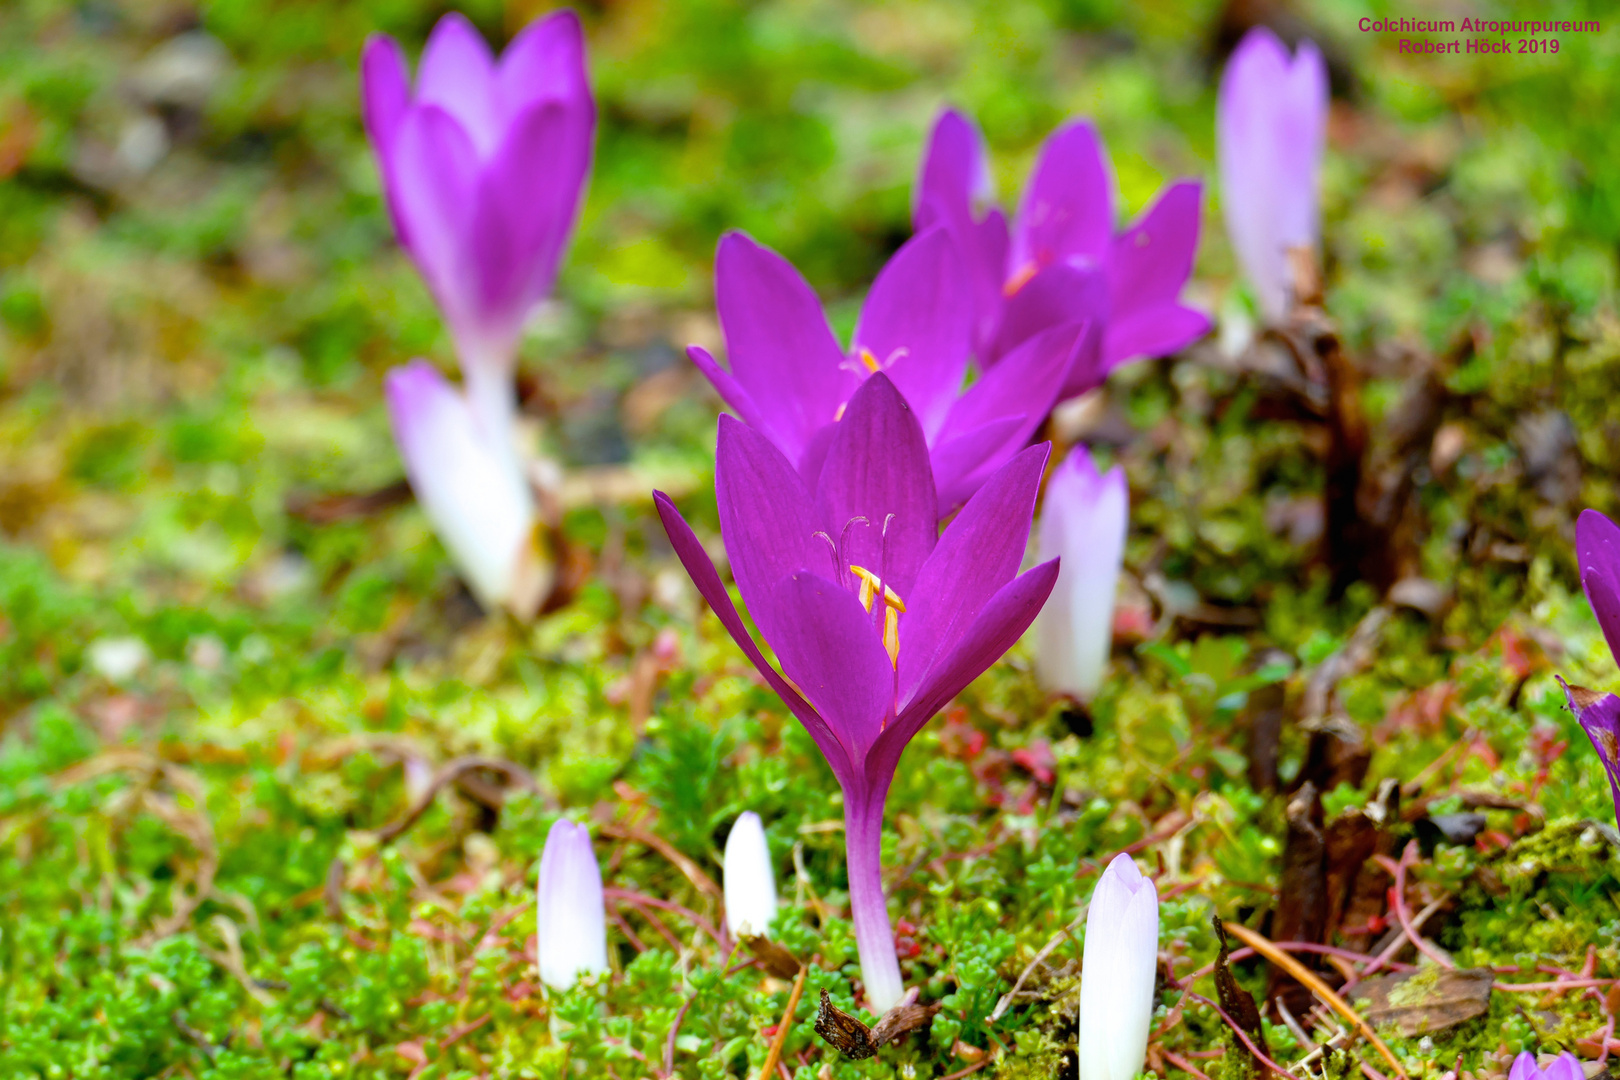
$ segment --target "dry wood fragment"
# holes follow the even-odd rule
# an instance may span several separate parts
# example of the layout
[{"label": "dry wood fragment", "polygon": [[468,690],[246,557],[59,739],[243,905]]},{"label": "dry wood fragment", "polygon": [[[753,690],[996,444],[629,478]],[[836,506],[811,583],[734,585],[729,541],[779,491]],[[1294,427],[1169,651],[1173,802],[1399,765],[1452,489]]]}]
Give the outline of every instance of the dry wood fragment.
[{"label": "dry wood fragment", "polygon": [[1447,969],[1426,965],[1417,971],[1377,976],[1356,985],[1354,996],[1366,1020],[1377,1028],[1392,1023],[1406,1037],[1415,1037],[1444,1031],[1489,1013],[1493,976],[1489,969]]}]

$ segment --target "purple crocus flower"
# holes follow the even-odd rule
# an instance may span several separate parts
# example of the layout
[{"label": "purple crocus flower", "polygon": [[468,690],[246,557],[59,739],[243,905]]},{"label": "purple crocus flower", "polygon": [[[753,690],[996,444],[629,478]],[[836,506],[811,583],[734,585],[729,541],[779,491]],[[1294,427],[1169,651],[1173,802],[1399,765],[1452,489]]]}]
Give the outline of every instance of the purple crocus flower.
[{"label": "purple crocus flower", "polygon": [[688,348],[689,356],[738,416],[771,441],[798,469],[812,490],[850,396],[878,371],[886,375],[913,410],[930,453],[940,512],[948,512],[969,497],[997,468],[1023,449],[1053,404],[1071,359],[1084,351],[1090,330],[1084,321],[1065,323],[1033,337],[963,392],[971,345],[971,307],[965,270],[947,229],[926,230],[903,245],[873,282],[848,351],[839,344],[810,285],[786,259],[738,231],[723,236],[716,255],[716,302],[727,345],[729,372],[699,345]]},{"label": "purple crocus flower", "polygon": [[1543,1070],[1538,1067],[1535,1053],[1524,1051],[1515,1059],[1510,1071],[1508,1080],[1584,1080],[1585,1074],[1579,1059],[1567,1050],[1563,1052]]},{"label": "purple crocus flower", "polygon": [[[1600,512],[1587,508],[1578,518],[1576,532],[1577,557],[1584,591],[1613,656],[1620,660],[1620,527]],[[1617,819],[1620,823],[1620,696],[1563,684],[1569,706],[1596,749],[1609,781]]]},{"label": "purple crocus flower", "polygon": [[1250,30],[1231,55],[1220,84],[1217,117],[1221,201],[1231,242],[1265,317],[1275,321],[1285,316],[1291,301],[1293,275],[1289,263],[1289,249],[1317,247],[1319,227],[1318,184],[1328,103],[1328,78],[1322,56],[1311,41],[1303,41],[1291,59],[1286,46],[1266,26]]},{"label": "purple crocus flower", "polygon": [[467,18],[454,12],[441,18],[424,48],[414,92],[404,56],[396,41],[378,34],[368,41],[362,59],[363,113],[399,240],[412,256],[449,323],[477,415],[494,430],[505,431],[513,408],[511,379],[522,323],[533,305],[548,293],[578,211],[591,154],[596,111],[587,80],[584,43],[578,17],[565,9],[536,22],[516,36],[498,63]]},{"label": "purple crocus flower", "polygon": [[886,1011],[903,991],[881,882],[880,841],[884,802],[902,751],[922,725],[1016,641],[1032,621],[1057,577],[1056,560],[1019,575],[1048,446],[1029,447],[991,476],[940,535],[928,452],[918,415],[882,372],[858,387],[835,428],[813,487],[765,435],[727,416],[720,417],[715,481],[722,536],[738,589],[756,625],[781,662],[779,674],[750,636],[707,554],[666,495],[655,493],[659,514],[686,570],[735,640],[815,740],[843,789],[851,904],[867,997],[876,1011]]},{"label": "purple crocus flower", "polygon": [[955,110],[946,110],[935,123],[922,167],[913,211],[918,231],[940,224],[949,230],[969,265],[977,356],[992,370],[1021,343],[1051,326],[1089,320],[1101,328],[1097,348],[1075,359],[1059,395],[1068,399],[1100,384],[1112,368],[1131,359],[1170,353],[1201,337],[1211,325],[1208,317],[1177,299],[1191,273],[1198,240],[1201,185],[1195,180],[1172,184],[1134,225],[1117,236],[1110,164],[1094,127],[1082,120],[1063,125],[1047,138],[1012,225],[993,204],[983,139],[970,118]]}]

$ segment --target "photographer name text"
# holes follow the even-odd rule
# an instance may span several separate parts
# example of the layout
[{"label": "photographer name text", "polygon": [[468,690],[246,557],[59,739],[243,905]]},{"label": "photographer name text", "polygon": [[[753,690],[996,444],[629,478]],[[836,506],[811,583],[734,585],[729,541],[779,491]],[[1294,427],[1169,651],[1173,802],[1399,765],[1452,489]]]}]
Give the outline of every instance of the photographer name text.
[{"label": "photographer name text", "polygon": [[1411,54],[1556,54],[1562,45],[1558,34],[1601,32],[1600,20],[1490,19],[1364,18],[1359,19],[1358,28],[1362,33],[1469,35],[1448,41],[1440,41],[1402,37],[1397,41],[1397,52]]}]

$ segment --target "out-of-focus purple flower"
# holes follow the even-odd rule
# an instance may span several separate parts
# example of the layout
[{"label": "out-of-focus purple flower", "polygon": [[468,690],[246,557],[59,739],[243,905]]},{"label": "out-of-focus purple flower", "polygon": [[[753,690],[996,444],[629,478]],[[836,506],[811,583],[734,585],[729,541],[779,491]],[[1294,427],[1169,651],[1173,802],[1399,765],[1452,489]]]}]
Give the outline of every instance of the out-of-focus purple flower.
[{"label": "out-of-focus purple flower", "polygon": [[1231,242],[1267,319],[1279,320],[1291,306],[1292,280],[1289,249],[1317,247],[1319,229],[1318,187],[1328,101],[1328,78],[1323,58],[1312,42],[1303,40],[1291,58],[1285,45],[1266,27],[1250,30],[1231,55],[1219,88],[1217,127],[1222,206]]},{"label": "out-of-focus purple flower", "polygon": [[[1576,533],[1577,556],[1584,591],[1613,656],[1620,661],[1620,527],[1598,511],[1587,509],[1578,517]],[[1610,783],[1617,819],[1620,823],[1620,696],[1565,684],[1559,679],[1565,690],[1568,703],[1598,754]]]},{"label": "out-of-focus purple flower", "polygon": [[941,513],[960,505],[999,467],[1023,449],[1052,406],[1067,370],[1095,336],[1083,320],[1062,323],[1028,338],[963,392],[972,341],[972,305],[962,261],[946,228],[927,229],[903,245],[878,276],[869,292],[848,351],[837,342],[812,288],[785,258],[738,232],[723,237],[716,256],[716,302],[727,345],[729,371],[700,346],[689,347],[688,354],[738,416],[770,440],[799,470],[812,489],[841,417],[856,390],[878,371],[886,375],[910,405],[929,449]]},{"label": "out-of-focus purple flower", "polygon": [[1088,702],[1100,686],[1112,642],[1112,619],[1127,530],[1128,486],[1121,466],[1100,475],[1084,446],[1076,446],[1048,480],[1038,528],[1039,557],[1044,560],[1062,557],[1062,567],[1052,595],[1035,622],[1036,672],[1043,688]]},{"label": "out-of-focus purple flower", "polygon": [[1080,997],[1078,1051],[1080,1080],[1133,1080],[1144,1063],[1152,1017],[1159,926],[1158,899],[1154,882],[1143,876],[1129,855],[1121,854],[1114,858],[1095,887],[1087,913]]},{"label": "out-of-focus purple flower", "polygon": [[394,434],[416,497],[476,597],[487,610],[505,607],[522,619],[531,618],[552,583],[549,565],[538,550],[536,538],[537,516],[534,500],[516,455],[504,434],[494,435],[478,424],[466,399],[426,361],[418,360],[390,372],[384,385]]},{"label": "out-of-focus purple flower", "polygon": [[537,891],[537,960],[540,979],[556,989],[567,989],[582,975],[600,974],[609,971],[606,952],[605,909],[600,871],[587,828],[561,818],[550,828],[541,858]]},{"label": "out-of-focus purple flower", "polygon": [[940,224],[950,231],[968,266],[974,308],[976,353],[990,369],[1033,335],[1066,322],[1089,321],[1101,328],[1096,347],[1075,358],[1059,392],[1060,400],[1099,386],[1112,368],[1131,359],[1173,352],[1202,336],[1211,326],[1208,316],[1180,302],[1179,296],[1191,273],[1198,240],[1201,184],[1194,180],[1172,184],[1132,227],[1116,235],[1111,169],[1101,142],[1091,124],[1080,120],[1058,128],[1046,140],[1011,227],[992,199],[983,140],[970,118],[955,110],[946,110],[936,121],[922,167],[915,200],[914,225],[920,231]]},{"label": "out-of-focus purple flower", "polygon": [[884,1012],[901,996],[902,984],[881,883],[881,827],[884,802],[902,751],[921,726],[1019,638],[1049,594],[1059,569],[1054,561],[1018,575],[1048,446],[1027,448],[990,478],[939,535],[928,449],[918,419],[886,374],[875,374],[856,390],[833,433],[813,488],[768,438],[728,416],[720,417],[715,486],[724,543],[738,588],[755,623],[782,663],[779,674],[751,638],[707,554],[666,495],[655,493],[658,510],[679,558],[734,639],[814,739],[843,788],[851,906],[867,995],[875,1011]]},{"label": "out-of-focus purple flower", "polygon": [[578,210],[590,162],[596,110],[587,79],[584,42],[577,15],[565,9],[536,22],[517,35],[498,63],[467,18],[454,12],[441,18],[424,48],[414,92],[402,50],[394,40],[377,34],[368,41],[362,59],[362,109],[398,237],[424,276],[450,326],[476,412],[490,427],[505,429],[512,409],[511,374],[523,321],[534,304],[549,292]]},{"label": "out-of-focus purple flower", "polygon": [[1524,1051],[1515,1059],[1510,1071],[1508,1080],[1584,1080],[1585,1074],[1579,1059],[1569,1051],[1564,1051],[1543,1070],[1538,1067],[1535,1053]]},{"label": "out-of-focus purple flower", "polygon": [[723,860],[723,882],[726,924],[733,935],[767,935],[777,910],[776,884],[766,837],[759,815],[751,810],[739,815],[727,837]]}]

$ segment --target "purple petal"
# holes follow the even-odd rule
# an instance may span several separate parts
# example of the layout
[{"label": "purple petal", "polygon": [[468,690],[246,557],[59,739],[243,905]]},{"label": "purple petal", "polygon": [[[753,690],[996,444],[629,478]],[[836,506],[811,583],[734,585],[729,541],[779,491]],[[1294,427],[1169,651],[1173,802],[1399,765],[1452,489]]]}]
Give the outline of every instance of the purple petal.
[{"label": "purple petal", "polygon": [[839,545],[838,578],[842,581],[852,563],[877,574],[904,599],[937,538],[936,498],[926,442],[910,407],[885,375],[872,375],[850,400],[843,419],[837,423],[818,481],[815,510],[819,526]]},{"label": "purple petal", "polygon": [[735,231],[722,237],[716,257],[716,303],[727,345],[730,371],[767,418],[769,434],[790,460],[798,463],[813,432],[833,420],[855,385],[855,375],[844,368],[844,354],[827,323],[813,290],[785,258]]},{"label": "purple petal", "polygon": [[[1103,338],[1100,376],[1090,385],[1100,385],[1107,372],[1123,363],[1140,358],[1170,355],[1204,336],[1213,325],[1209,316],[1193,308],[1171,302],[1140,309],[1123,318],[1111,321]],[[1083,392],[1086,388],[1065,391],[1064,398]]]},{"label": "purple petal", "polygon": [[1199,234],[1201,186],[1197,181],[1183,181],[1168,187],[1132,227],[1113,241],[1108,273],[1111,317],[1118,320],[1145,308],[1177,300],[1192,272]]},{"label": "purple petal", "polygon": [[1006,300],[985,362],[990,366],[1038,333],[1066,324],[1090,321],[1102,326],[1109,316],[1109,278],[1098,265],[1076,261],[1055,263],[1039,271]]},{"label": "purple petal", "polygon": [[[926,722],[1013,646],[1034,620],[1055,584],[1059,569],[1057,559],[1038,566],[999,588],[977,613],[977,617],[909,697],[899,715],[882,732],[865,758],[866,783],[874,785],[891,777],[904,748]],[[905,656],[906,643],[903,616],[901,656]]]},{"label": "purple petal", "polygon": [[[983,374],[955,405],[938,441],[942,448],[969,432],[1010,417],[1023,418],[998,448],[986,455],[977,467],[958,474],[943,473],[937,482],[940,512],[945,513],[973,494],[985,480],[1014,455],[1023,450],[1058,399],[1058,395],[1077,363],[1086,359],[1096,337],[1087,324],[1069,324],[1044,331],[1025,341],[1000,363]],[[955,465],[955,460],[946,460],[947,467]]]},{"label": "purple petal", "polygon": [[1590,740],[1599,757],[1609,781],[1617,818],[1620,823],[1620,696],[1608,693],[1602,693],[1563,683],[1560,678],[1570,708]]},{"label": "purple petal", "polygon": [[806,570],[784,580],[776,587],[775,604],[782,616],[776,638],[769,639],[787,675],[837,734],[853,761],[861,761],[891,715],[894,698],[894,671],[881,639],[881,622],[875,631],[872,617],[850,590]]},{"label": "purple petal", "polygon": [[834,422],[823,426],[812,434],[799,464],[799,474],[807,489],[813,491],[818,487],[821,473],[834,438],[838,431],[838,424]]},{"label": "purple petal", "polygon": [[766,639],[775,648],[779,628],[773,599],[779,582],[805,568],[832,568],[829,549],[815,540],[816,524],[811,512],[812,500],[789,461],[761,434],[728,416],[720,417],[716,456],[716,493],[722,534],[734,577],[744,601]]},{"label": "purple petal", "polygon": [[960,390],[966,371],[973,329],[971,295],[960,256],[945,228],[932,228],[907,241],[881,271],[868,294],[855,334],[852,351],[858,356],[864,349],[883,369],[915,413],[926,437],[936,433]]},{"label": "purple petal", "polygon": [[937,664],[950,652],[995,593],[1015,577],[1024,556],[1032,521],[1036,496],[1050,446],[1043,444],[1023,451],[994,474],[950,523],[920,572],[900,622],[899,699],[908,703],[928,680],[939,677]]},{"label": "purple petal", "polygon": [[1079,121],[1060,127],[1047,139],[1022,200],[1013,232],[1011,270],[1014,277],[1077,256],[1099,264],[1106,258],[1113,233],[1112,188],[1107,160],[1096,132],[1088,122]]},{"label": "purple petal", "polygon": [[1615,658],[1620,662],[1620,527],[1598,511],[1587,509],[1578,518],[1576,530],[1576,550],[1584,588],[1589,602]]},{"label": "purple petal", "polygon": [[1537,1065],[1535,1055],[1528,1051],[1523,1051],[1515,1059],[1509,1073],[1509,1080],[1541,1080],[1543,1074]]},{"label": "purple petal", "polygon": [[674,549],[697,589],[748,658],[816,742],[842,785],[859,775],[838,737],[817,712],[767,661],[747,630],[712,562],[693,532],[665,493],[654,491],[655,506]]},{"label": "purple petal", "polygon": [[494,151],[500,139],[501,128],[496,91],[494,60],[485,41],[467,18],[456,11],[440,18],[429,38],[420,61],[417,84],[417,102],[437,105],[455,117],[474,145],[480,157],[486,157]]},{"label": "purple petal", "polygon": [[362,54],[361,69],[362,114],[368,135],[380,158],[386,158],[391,143],[410,101],[410,75],[404,56],[397,42],[385,35],[373,34],[368,38]]},{"label": "purple petal", "polygon": [[[982,138],[970,119],[956,110],[945,110],[934,125],[919,179],[913,217],[918,233],[933,225],[947,226],[964,262],[973,293],[976,344],[982,347],[987,341],[1002,303],[1002,288],[1007,276],[1009,237],[1005,218],[999,209],[989,205],[993,195]],[[975,216],[980,206],[988,207],[981,219]]]},{"label": "purple petal", "polygon": [[1545,1080],[1585,1080],[1585,1075],[1581,1062],[1570,1052],[1566,1050],[1560,1054],[1544,1071]]},{"label": "purple petal", "polygon": [[470,315],[475,306],[469,291],[468,239],[478,184],[478,165],[473,145],[453,116],[437,106],[411,107],[397,127],[385,176],[391,204],[402,227],[401,242],[405,244],[441,306],[452,320]]},{"label": "purple petal", "polygon": [[536,102],[553,101],[591,106],[584,37],[578,16],[571,9],[562,9],[530,24],[511,41],[501,57],[496,75],[500,115],[508,122]]},{"label": "purple petal", "polygon": [[574,224],[590,162],[591,117],[556,102],[532,107],[516,119],[480,175],[479,191],[470,234],[482,318],[514,337],[532,305],[549,293],[564,246]]},{"label": "purple petal", "polygon": [[994,196],[983,139],[972,120],[956,109],[945,109],[938,117],[931,132],[916,190],[913,212],[914,229],[919,233],[932,225],[946,223],[958,225],[972,222],[975,207],[989,202]]},{"label": "purple petal", "polygon": [[1028,431],[1033,429],[1027,413],[994,419],[960,434],[955,434],[930,452],[936,483],[939,516],[946,516],[973,494],[977,485],[969,486],[969,478],[987,476],[1009,458],[1028,441]]},{"label": "purple petal", "polygon": [[1315,246],[1317,235],[1317,190],[1328,97],[1326,70],[1319,52],[1307,41],[1291,61],[1284,45],[1267,28],[1251,30],[1235,50],[1222,77],[1217,108],[1218,150],[1222,205],[1233,247],[1266,316],[1275,320],[1285,313],[1292,289],[1286,252],[1292,246]]},{"label": "purple petal", "polygon": [[688,345],[687,356],[708,380],[726,404],[732,408],[739,418],[755,429],[765,431],[764,417],[745,389],[720,365],[706,349],[697,345]]}]

